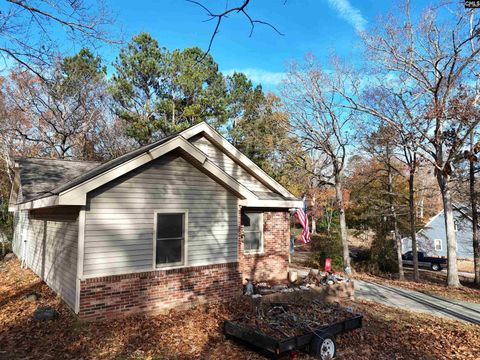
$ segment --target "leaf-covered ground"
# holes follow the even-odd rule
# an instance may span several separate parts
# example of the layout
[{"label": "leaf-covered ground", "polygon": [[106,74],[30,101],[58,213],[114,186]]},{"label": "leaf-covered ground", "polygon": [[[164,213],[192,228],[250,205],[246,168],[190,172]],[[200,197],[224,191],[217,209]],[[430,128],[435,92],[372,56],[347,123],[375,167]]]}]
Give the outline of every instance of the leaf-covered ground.
[{"label": "leaf-covered ground", "polygon": [[413,282],[412,270],[406,269],[405,276],[408,281],[400,281],[396,279],[396,275],[389,277],[385,275],[376,275],[368,273],[356,273],[354,277],[366,280],[383,284],[400,287],[450,299],[460,300],[469,302],[480,303],[480,289],[473,286],[472,282],[466,279],[462,283],[463,286],[459,288],[450,288],[446,286],[445,281],[446,281],[445,274],[431,271],[420,271],[420,282],[417,283]]},{"label": "leaf-covered ground", "polygon": [[[20,269],[18,260],[12,260],[6,263],[0,262],[0,359],[200,359],[264,359],[259,354],[226,339],[221,332],[222,321],[240,316],[245,302],[241,300],[234,304],[199,307],[186,311],[174,311],[158,316],[139,316],[110,321],[90,323],[79,321],[45,284],[29,270]],[[480,352],[480,327],[397,310],[368,302],[346,303],[365,315],[363,329],[338,337],[339,359],[477,359]],[[49,322],[37,322],[30,319],[34,311],[40,305],[51,305],[60,312],[60,318]],[[33,292],[40,295],[40,300],[31,302],[25,299],[25,295]]]}]

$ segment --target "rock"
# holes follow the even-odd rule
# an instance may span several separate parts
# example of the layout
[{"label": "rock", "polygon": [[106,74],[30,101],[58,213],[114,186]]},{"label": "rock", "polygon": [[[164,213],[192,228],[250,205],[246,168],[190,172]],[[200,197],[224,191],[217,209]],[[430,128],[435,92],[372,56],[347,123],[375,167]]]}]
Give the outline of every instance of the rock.
[{"label": "rock", "polygon": [[33,319],[36,320],[40,321],[44,321],[52,320],[58,317],[58,312],[50,306],[45,306],[47,307],[38,307],[35,311],[33,315]]},{"label": "rock", "polygon": [[252,299],[262,298],[262,295],[260,294],[254,294],[250,297],[252,297]]},{"label": "rock", "polygon": [[253,295],[254,291],[254,287],[252,283],[253,282],[248,281],[245,287],[245,292],[244,294],[249,296]]},{"label": "rock", "polygon": [[292,283],[295,283],[298,279],[298,272],[293,270],[290,270],[288,274],[289,281]]},{"label": "rock", "polygon": [[277,291],[281,291],[287,288],[287,285],[281,284],[277,285],[274,285],[272,288],[272,290]]},{"label": "rock", "polygon": [[26,300],[31,302],[36,301],[39,299],[39,295],[35,293],[30,293],[32,294],[29,294],[25,296],[25,300]]},{"label": "rock", "polygon": [[14,259],[15,255],[13,253],[9,253],[5,255],[3,259],[5,261],[9,261],[13,259]]}]

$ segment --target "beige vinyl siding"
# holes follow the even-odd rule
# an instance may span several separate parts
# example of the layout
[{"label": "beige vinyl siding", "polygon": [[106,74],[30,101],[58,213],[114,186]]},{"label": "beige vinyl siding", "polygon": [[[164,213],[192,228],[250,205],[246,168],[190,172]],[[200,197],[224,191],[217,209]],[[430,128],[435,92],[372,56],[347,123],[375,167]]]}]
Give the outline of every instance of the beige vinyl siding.
[{"label": "beige vinyl siding", "polygon": [[78,243],[78,208],[62,207],[57,208],[29,211],[22,211],[25,215],[25,226],[27,226],[27,238],[26,265],[30,268],[39,276],[73,309],[75,308]]},{"label": "beige vinyl siding", "polygon": [[268,193],[273,192],[256,178],[244,169],[243,167],[233,160],[221,150],[206,138],[200,135],[190,139],[191,143],[198,147],[203,152],[208,156],[208,158],[224,171],[250,190],[250,191],[264,193],[264,192]]},{"label": "beige vinyl siding", "polygon": [[176,153],[170,153],[88,194],[87,209],[85,218],[84,276],[90,276],[126,273],[136,271],[149,270],[153,269],[153,231],[155,210],[176,212],[188,210],[187,266],[229,262],[237,260],[237,218],[238,200],[234,195]]},{"label": "beige vinyl siding", "polygon": [[13,217],[13,224],[14,230],[12,242],[12,249],[14,254],[20,259],[23,257],[22,251],[22,229],[29,225],[25,224],[28,219],[28,211],[15,211]]}]

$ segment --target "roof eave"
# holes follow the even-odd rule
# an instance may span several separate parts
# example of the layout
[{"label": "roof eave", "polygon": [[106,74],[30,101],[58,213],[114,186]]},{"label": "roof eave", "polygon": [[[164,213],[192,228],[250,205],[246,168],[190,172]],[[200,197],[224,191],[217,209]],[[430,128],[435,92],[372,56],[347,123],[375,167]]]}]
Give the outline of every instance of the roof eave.
[{"label": "roof eave", "polygon": [[[13,205],[9,206],[9,211],[24,210],[31,210],[41,208],[49,207],[59,205],[59,199],[58,195],[53,195],[31,201],[27,201],[16,205]],[[68,204],[71,205],[73,204]]]},{"label": "roof eave", "polygon": [[303,200],[268,200],[254,199],[252,200],[246,199],[241,201],[240,200],[240,205],[245,207],[266,208],[283,208],[287,209],[294,208],[303,208]]}]

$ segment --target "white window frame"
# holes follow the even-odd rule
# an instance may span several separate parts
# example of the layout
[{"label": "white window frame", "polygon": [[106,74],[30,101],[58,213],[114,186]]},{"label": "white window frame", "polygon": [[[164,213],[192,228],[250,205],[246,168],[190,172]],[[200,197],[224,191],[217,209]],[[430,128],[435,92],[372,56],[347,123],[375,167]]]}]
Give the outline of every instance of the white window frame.
[{"label": "white window frame", "polygon": [[[443,249],[443,244],[442,246],[443,241],[440,239],[434,239],[434,247],[435,251],[442,251]],[[437,245],[439,245],[438,247],[437,249]]]},{"label": "white window frame", "polygon": [[[153,240],[153,254],[152,265],[154,270],[166,270],[170,269],[187,267],[188,265],[188,209],[170,210],[165,210],[154,210]],[[183,261],[178,263],[171,263],[163,265],[157,265],[156,260],[157,238],[157,214],[183,214],[184,218],[184,240],[182,256]]]},{"label": "white window frame", "polygon": [[[245,247],[245,241],[244,244],[244,254],[249,254],[247,255],[254,254],[263,254],[264,252],[264,213],[261,211],[249,210],[245,210],[244,212],[245,214],[250,213],[256,213],[260,214],[259,220],[260,224],[260,248],[257,250],[246,250]],[[244,238],[244,242],[245,240],[245,226],[243,226]]]}]

